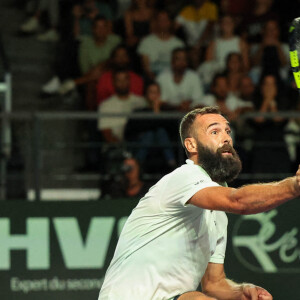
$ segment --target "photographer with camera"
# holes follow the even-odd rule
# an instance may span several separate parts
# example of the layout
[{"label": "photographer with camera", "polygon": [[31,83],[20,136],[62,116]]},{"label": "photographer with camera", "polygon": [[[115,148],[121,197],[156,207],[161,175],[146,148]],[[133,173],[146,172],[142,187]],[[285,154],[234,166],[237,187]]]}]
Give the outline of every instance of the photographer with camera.
[{"label": "photographer with camera", "polygon": [[126,152],[115,151],[110,154],[114,157],[110,157],[110,162],[114,162],[113,165],[110,163],[106,166],[106,177],[102,180],[101,189],[101,199],[127,198],[136,198],[138,199],[146,193],[151,186],[143,181],[142,176],[141,167],[137,159],[136,159]]}]

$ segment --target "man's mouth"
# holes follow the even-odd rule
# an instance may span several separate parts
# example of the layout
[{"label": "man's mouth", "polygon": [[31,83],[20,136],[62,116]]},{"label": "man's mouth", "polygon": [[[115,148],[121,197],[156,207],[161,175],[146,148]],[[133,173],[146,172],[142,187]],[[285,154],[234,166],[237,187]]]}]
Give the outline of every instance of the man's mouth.
[{"label": "man's mouth", "polygon": [[223,151],[222,154],[223,155],[227,156],[228,155],[232,156],[232,152],[228,151]]}]

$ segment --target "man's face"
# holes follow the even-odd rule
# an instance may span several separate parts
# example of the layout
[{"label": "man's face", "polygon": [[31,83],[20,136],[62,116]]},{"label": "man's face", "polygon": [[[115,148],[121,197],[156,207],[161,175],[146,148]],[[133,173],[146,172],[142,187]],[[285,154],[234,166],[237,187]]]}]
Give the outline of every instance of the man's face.
[{"label": "man's face", "polygon": [[264,35],[267,37],[270,37],[274,39],[278,39],[280,34],[278,24],[276,21],[271,20],[266,23],[264,31]]},{"label": "man's face", "polygon": [[157,24],[157,28],[158,32],[169,32],[171,29],[172,24],[170,19],[167,13],[163,12],[162,12],[158,14],[156,21]]},{"label": "man's face", "polygon": [[178,51],[174,53],[172,59],[172,67],[174,71],[183,72],[184,72],[187,67],[187,56],[185,51]]},{"label": "man's face", "polygon": [[225,77],[221,77],[216,80],[215,85],[213,88],[213,92],[219,100],[220,99],[225,99],[227,97],[228,91],[228,86],[227,81]]},{"label": "man's face", "polygon": [[119,48],[116,52],[113,58],[113,64],[117,67],[121,67],[119,68],[126,67],[129,65],[129,57],[127,51],[123,48]]},{"label": "man's face", "polygon": [[229,16],[224,16],[221,20],[220,25],[221,31],[224,33],[233,33],[234,31],[234,25],[235,27],[233,19]]},{"label": "man's face", "polygon": [[124,96],[129,94],[130,83],[129,74],[126,72],[118,72],[114,77],[114,85],[115,91],[117,95]]},{"label": "man's face", "polygon": [[229,59],[228,62],[227,68],[231,71],[233,72],[237,72],[241,70],[242,68],[242,62],[241,58],[239,54],[232,54]]},{"label": "man's face", "polygon": [[108,26],[107,21],[103,20],[99,20],[94,24],[93,29],[93,35],[96,40],[105,40],[108,34]]},{"label": "man's face", "polygon": [[214,181],[219,182],[229,182],[237,177],[241,170],[241,161],[233,146],[231,135],[231,130],[228,121],[222,116],[218,114],[207,114],[197,117],[193,126],[195,138],[197,146],[198,164],[202,166]]},{"label": "man's face", "polygon": [[249,97],[254,94],[255,87],[250,77],[246,77],[242,78],[240,87],[241,95],[242,99],[244,97]]}]

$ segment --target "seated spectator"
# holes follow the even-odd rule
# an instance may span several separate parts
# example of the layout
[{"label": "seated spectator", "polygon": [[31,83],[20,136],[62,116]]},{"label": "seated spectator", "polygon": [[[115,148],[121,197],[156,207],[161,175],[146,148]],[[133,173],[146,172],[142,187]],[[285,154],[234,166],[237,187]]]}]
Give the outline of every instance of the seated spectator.
[{"label": "seated spectator", "polygon": [[[83,36],[87,35],[90,36],[92,35],[92,28],[93,20],[99,15],[105,18],[110,22],[113,18],[112,12],[110,6],[106,3],[102,1],[90,0],[86,0],[81,4],[75,4],[73,7],[73,18],[74,16],[73,30],[74,36],[79,39]],[[111,24],[110,25],[111,28]]]},{"label": "seated spectator", "polygon": [[[149,164],[147,164],[149,158],[148,154],[154,150],[156,150],[157,155],[155,156],[161,158],[161,152],[163,155],[164,161],[169,168],[173,169],[176,165],[175,157],[169,135],[169,130],[172,123],[169,119],[162,119],[150,117],[147,117],[142,119],[130,119],[127,124],[125,132],[126,139],[127,141],[140,143],[139,147],[132,149],[133,154],[145,168],[149,169]],[[159,85],[153,82],[148,85],[145,92],[145,98],[149,106],[145,108],[135,110],[135,112],[151,112],[157,115],[164,110],[164,104],[161,98]],[[160,148],[153,150],[153,146],[157,146]],[[153,161],[150,162],[153,166]]]},{"label": "seated spectator", "polygon": [[147,36],[141,41],[137,49],[137,52],[141,57],[143,71],[148,80],[154,80],[156,75],[165,69],[170,68],[171,58],[172,51],[176,48],[184,46],[184,42],[172,34],[172,22],[167,12],[163,11],[159,11],[155,17],[156,22],[155,25],[154,33]]},{"label": "seated spectator", "polygon": [[247,13],[241,23],[239,31],[244,39],[250,44],[257,43],[261,41],[264,24],[268,21],[271,20],[279,19],[278,15],[273,9],[274,0],[255,0],[252,6],[252,10],[250,10],[248,14]]},{"label": "seated spectator", "polygon": [[211,41],[207,49],[206,56],[206,60],[209,61],[215,60],[218,65],[220,70],[224,69],[226,61],[228,54],[233,53],[231,52],[241,53],[242,59],[243,67],[247,70],[249,66],[248,53],[248,45],[240,37],[235,34],[235,28],[234,19],[229,15],[224,15],[220,20],[220,36]]},{"label": "seated spectator", "polygon": [[[109,98],[99,105],[99,114],[112,113],[123,114],[130,113],[136,109],[146,107],[147,103],[144,98],[130,93],[130,77],[128,71],[120,70],[116,70],[113,74],[113,82],[115,90],[115,94]],[[121,143],[124,139],[124,129],[127,122],[127,117],[125,116],[116,117],[100,116],[98,123],[98,129],[101,131],[104,141],[108,143]]]},{"label": "seated spectator", "polygon": [[244,101],[254,103],[255,91],[255,86],[250,76],[245,75],[245,76],[242,77],[240,81],[239,94],[239,98]]},{"label": "seated spectator", "polygon": [[125,18],[125,27],[126,41],[126,45],[130,47],[135,48],[140,41],[143,37],[150,34],[150,30],[152,18],[154,14],[154,8],[150,6],[149,0],[133,0],[130,9],[126,11],[124,18]]},{"label": "seated spectator", "polygon": [[109,23],[106,18],[100,17],[96,17],[93,22],[93,37],[85,36],[81,43],[79,51],[79,63],[82,74],[84,74],[94,68],[98,65],[108,60],[114,48],[121,42],[121,38],[113,33],[109,33],[110,29],[109,27]]},{"label": "seated spectator", "polygon": [[220,74],[218,74],[214,77],[211,88],[212,94],[207,95],[203,97],[202,102],[202,106],[213,106],[218,105],[223,115],[224,114],[230,121],[236,121],[240,114],[247,111],[252,110],[253,104],[249,102],[243,101],[233,94],[229,92],[227,80],[225,76]]},{"label": "seated spectator", "polygon": [[242,78],[247,74],[243,65],[241,53],[233,53],[235,52],[231,53],[227,56],[226,65],[226,67],[223,73],[226,76],[230,93],[236,94],[238,97],[240,93],[241,82]]},{"label": "seated spectator", "polygon": [[188,62],[187,51],[183,48],[176,48],[172,54],[171,70],[167,70],[163,72],[157,77],[157,81],[161,88],[161,97],[169,106],[175,110],[182,111],[187,111],[199,104],[201,99],[203,95],[202,84],[196,72],[188,69]]},{"label": "seated spectator", "polygon": [[270,20],[266,22],[262,32],[262,39],[261,43],[253,45],[251,48],[251,52],[252,68],[250,74],[253,79],[255,83],[258,83],[260,76],[267,74],[272,74],[277,77],[279,76],[286,81],[288,77],[289,65],[289,46],[285,43],[280,42],[280,31],[278,23],[276,20]]},{"label": "seated spectator", "polygon": [[55,42],[59,40],[59,34],[57,30],[59,23],[59,0],[30,0],[27,6],[29,11],[33,16],[26,20],[20,27],[20,32],[26,34],[37,33],[41,28],[40,20],[42,15],[42,13],[46,12],[49,18],[50,27],[43,33],[38,35],[37,38],[40,41],[44,41]]},{"label": "seated spectator", "polygon": [[206,59],[204,63],[199,66],[198,71],[200,77],[206,85],[210,83],[214,75],[225,70],[226,64],[226,60],[229,54],[233,52],[241,54],[242,59],[243,69],[246,70],[249,68],[249,59],[248,46],[239,36],[235,35],[235,26],[233,18],[228,15],[224,15],[220,20],[220,36],[212,40],[209,45],[206,51]]},{"label": "seated spectator", "polygon": [[215,23],[218,18],[218,9],[215,3],[209,0],[193,0],[191,4],[184,7],[180,12],[176,19],[177,28],[182,26],[185,33],[186,38],[188,46],[193,47],[200,48],[207,45],[207,43],[212,37]]},{"label": "seated spectator", "polygon": [[111,58],[111,62],[110,66],[107,71],[104,72],[99,79],[97,85],[97,101],[98,105],[104,100],[112,96],[115,92],[113,84],[113,71],[117,69],[125,68],[129,68],[130,84],[130,92],[136,95],[142,96],[144,91],[143,90],[144,86],[143,79],[136,73],[131,70],[130,65],[131,64],[129,55],[128,51],[126,47],[122,45],[116,47],[112,53]]},{"label": "seated spectator", "polygon": [[[58,91],[62,96],[74,89],[78,86],[85,84],[89,84],[89,93],[86,94],[86,107],[90,110],[96,110],[99,104],[104,100],[110,97],[115,93],[112,80],[112,74],[114,70],[121,69],[129,69],[130,81],[130,92],[137,95],[143,95],[143,78],[131,70],[130,65],[131,61],[129,56],[128,49],[123,45],[119,45],[112,51],[110,59],[101,64],[97,65],[97,71],[93,70],[93,69],[82,76],[75,79],[67,79],[59,86]],[[92,85],[95,81],[95,86]]]},{"label": "seated spectator", "polygon": [[[254,146],[252,150],[253,155],[252,160],[252,171],[256,173],[289,173],[290,171],[291,164],[286,145],[284,142],[284,128],[288,121],[279,116],[275,116],[272,118],[267,118],[263,117],[256,117],[253,123],[253,127],[255,131],[254,138]],[[268,75],[263,77],[259,85],[258,95],[254,98],[256,99],[255,106],[257,112],[271,112],[275,113],[286,109],[286,103],[284,97],[282,94],[282,85],[278,79],[273,75]]]}]

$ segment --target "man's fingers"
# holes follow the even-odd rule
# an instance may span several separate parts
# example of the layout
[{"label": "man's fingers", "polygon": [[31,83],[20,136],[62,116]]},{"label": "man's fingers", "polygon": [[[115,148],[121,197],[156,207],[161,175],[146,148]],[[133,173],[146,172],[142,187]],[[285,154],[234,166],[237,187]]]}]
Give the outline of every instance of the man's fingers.
[{"label": "man's fingers", "polygon": [[260,287],[257,287],[258,293],[258,299],[261,300],[272,300],[273,298],[271,294],[266,290]]},{"label": "man's fingers", "polygon": [[258,296],[258,300],[273,300],[273,297],[270,295],[262,295],[262,294]]},{"label": "man's fingers", "polygon": [[247,287],[244,291],[244,295],[248,298],[246,299],[253,300],[258,300],[258,291],[256,287],[254,286],[247,286]]},{"label": "man's fingers", "polygon": [[257,287],[252,287],[254,288],[250,288],[250,290],[251,300],[257,300],[258,298],[258,292],[256,288]]}]

